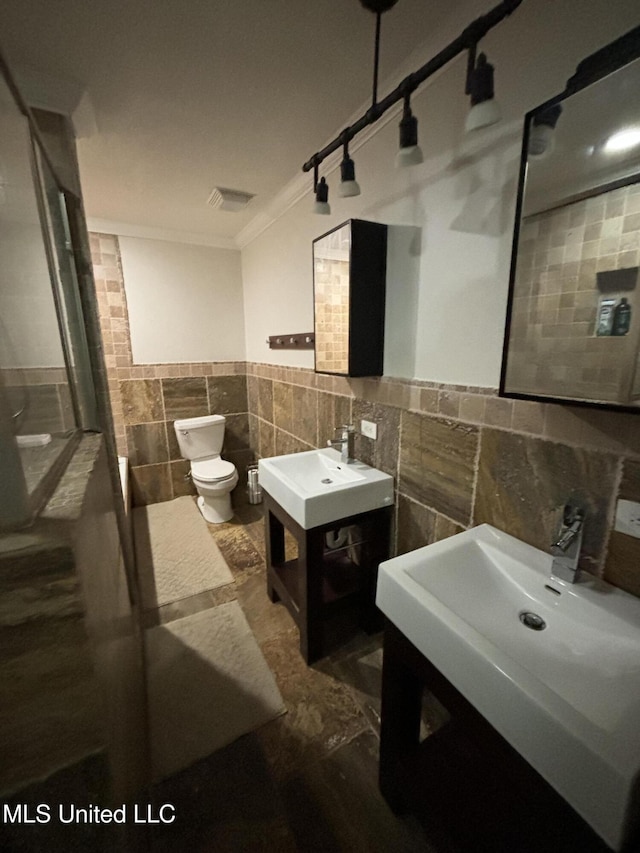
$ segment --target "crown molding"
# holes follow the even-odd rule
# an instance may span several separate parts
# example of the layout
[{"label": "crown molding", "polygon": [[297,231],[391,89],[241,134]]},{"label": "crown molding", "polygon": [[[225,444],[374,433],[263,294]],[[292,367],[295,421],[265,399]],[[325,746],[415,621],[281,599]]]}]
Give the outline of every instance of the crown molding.
[{"label": "crown molding", "polygon": [[[305,196],[313,193],[313,176],[311,172],[307,173],[302,172],[294,178],[275,196],[266,209],[257,214],[236,236],[236,244],[242,250],[267,229]],[[350,155],[355,153],[401,112],[402,104],[390,110],[373,125],[369,125],[353,140],[349,144]],[[340,151],[333,153],[324,160],[322,166],[322,172],[325,177],[336,171],[340,165],[342,154]],[[356,120],[362,112],[358,111],[350,118],[347,125]]]},{"label": "crown molding", "polygon": [[169,242],[204,246],[229,250],[238,251],[238,246],[233,238],[219,235],[186,232],[175,230],[144,226],[128,223],[117,222],[90,217],[87,217],[87,227],[90,232],[101,233],[127,237],[134,237]]}]

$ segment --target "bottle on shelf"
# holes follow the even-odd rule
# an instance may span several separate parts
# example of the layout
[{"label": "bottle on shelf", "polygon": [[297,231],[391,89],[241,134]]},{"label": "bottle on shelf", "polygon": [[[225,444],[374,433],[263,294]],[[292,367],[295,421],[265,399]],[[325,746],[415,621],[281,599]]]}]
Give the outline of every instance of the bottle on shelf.
[{"label": "bottle on shelf", "polygon": [[614,336],[624,336],[629,332],[631,320],[631,308],[626,297],[622,297],[620,301],[616,306],[613,313],[613,319],[611,333]]}]

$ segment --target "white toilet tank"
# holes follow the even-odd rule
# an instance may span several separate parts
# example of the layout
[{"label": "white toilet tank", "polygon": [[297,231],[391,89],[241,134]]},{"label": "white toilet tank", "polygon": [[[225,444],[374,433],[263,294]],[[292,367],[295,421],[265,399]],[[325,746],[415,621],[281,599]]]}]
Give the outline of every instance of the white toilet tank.
[{"label": "white toilet tank", "polygon": [[194,460],[219,455],[222,450],[226,419],[220,415],[208,415],[206,416],[183,419],[174,421],[174,427],[182,458]]}]

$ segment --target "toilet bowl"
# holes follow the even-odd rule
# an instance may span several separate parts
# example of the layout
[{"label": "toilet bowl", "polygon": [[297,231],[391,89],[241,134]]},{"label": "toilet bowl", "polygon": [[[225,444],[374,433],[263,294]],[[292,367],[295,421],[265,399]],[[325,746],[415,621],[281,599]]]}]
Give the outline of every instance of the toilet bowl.
[{"label": "toilet bowl", "polygon": [[233,464],[218,457],[211,459],[192,461],[191,470],[192,479],[199,496],[197,503],[205,519],[210,522],[217,523],[229,520],[233,514],[230,497],[230,493],[237,484],[239,479],[237,470]]},{"label": "toilet bowl", "polygon": [[230,493],[238,482],[238,473],[233,463],[222,459],[220,455],[222,448],[226,421],[222,415],[209,415],[174,421],[174,428],[182,457],[191,460],[191,477],[199,496],[197,504],[205,520],[211,523],[221,523],[229,520],[233,514]]}]

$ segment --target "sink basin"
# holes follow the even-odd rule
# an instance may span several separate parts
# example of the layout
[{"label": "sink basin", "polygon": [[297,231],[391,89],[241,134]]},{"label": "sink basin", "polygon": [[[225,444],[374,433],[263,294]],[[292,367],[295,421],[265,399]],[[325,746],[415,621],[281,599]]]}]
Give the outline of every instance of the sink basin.
[{"label": "sink basin", "polygon": [[640,774],[640,599],[584,574],[576,585],[551,578],[551,556],[486,524],[385,562],[380,565],[376,604],[396,626],[575,809],[613,849],[620,850],[634,807],[634,785]]},{"label": "sink basin", "polygon": [[271,496],[305,530],[353,515],[393,504],[393,477],[361,462],[343,463],[339,452],[331,448],[317,450],[268,458],[259,460],[259,480],[261,485]]}]

